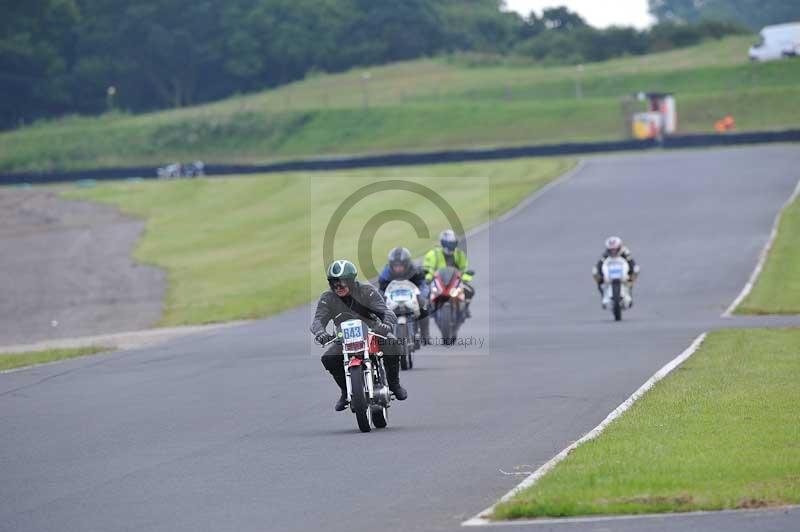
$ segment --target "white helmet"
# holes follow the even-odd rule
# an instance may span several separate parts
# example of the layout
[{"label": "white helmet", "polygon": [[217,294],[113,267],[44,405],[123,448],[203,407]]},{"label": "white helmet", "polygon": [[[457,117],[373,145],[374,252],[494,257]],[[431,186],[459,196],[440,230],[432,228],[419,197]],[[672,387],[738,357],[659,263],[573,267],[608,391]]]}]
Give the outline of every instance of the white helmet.
[{"label": "white helmet", "polygon": [[606,250],[610,256],[615,257],[621,252],[623,245],[622,238],[615,236],[611,236],[606,239],[605,244]]},{"label": "white helmet", "polygon": [[458,245],[458,240],[453,230],[448,228],[440,233],[440,244],[445,254],[449,255],[453,254]]}]

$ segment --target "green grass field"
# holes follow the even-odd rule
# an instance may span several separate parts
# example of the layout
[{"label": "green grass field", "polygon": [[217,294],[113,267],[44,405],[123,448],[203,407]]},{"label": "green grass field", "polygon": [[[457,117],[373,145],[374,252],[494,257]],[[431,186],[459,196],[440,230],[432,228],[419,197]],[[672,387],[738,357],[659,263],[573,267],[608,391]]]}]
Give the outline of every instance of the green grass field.
[{"label": "green grass field", "polygon": [[[299,173],[175,181],[121,182],[100,185],[91,189],[72,189],[64,193],[67,198],[86,199],[109,203],[146,220],[146,230],[134,254],[137,260],[166,269],[169,280],[162,325],[195,324],[262,317],[309,301],[326,288],[321,251],[325,225],[344,198],[365,184],[391,179],[403,179],[423,184],[440,194],[454,208],[465,227],[473,227],[511,208],[526,196],[565,171],[574,163],[566,159],[548,158],[482,163],[452,164],[327,173]],[[365,238],[359,233],[373,215],[387,209],[404,209],[419,215],[429,227],[428,238],[418,238],[407,223],[392,221],[379,227],[371,254],[376,265],[382,264],[391,246],[406,245],[418,256],[432,246],[440,231],[450,223],[432,202],[408,192],[387,190],[358,204],[347,216],[335,238],[335,256],[356,258],[358,242]]]},{"label": "green grass field", "polygon": [[576,67],[544,67],[529,63],[511,61],[474,65],[469,56],[413,61],[369,69],[369,80],[363,81],[364,69],[333,75],[319,75],[270,91],[232,98],[204,106],[134,116],[111,114],[96,118],[66,118],[0,134],[0,171],[81,168],[126,165],[162,165],[170,161],[201,159],[214,162],[262,162],[298,157],[438,149],[624,138],[621,98],[639,91],[676,91],[681,132],[711,132],[715,120],[731,112],[742,130],[774,129],[800,127],[800,60],[749,65],[746,52],[752,36],[736,36],[681,50],[586,65],[581,77],[583,100],[575,99]]},{"label": "green grass field", "polygon": [[595,439],[581,445],[536,484],[497,508],[493,518],[504,519],[601,514],[628,514],[766,507],[800,503],[800,385],[800,330],[728,330],[711,333],[695,355],[658,384]]},{"label": "green grass field", "polygon": [[94,354],[111,350],[107,347],[102,347],[93,346],[71,349],[57,349],[18,353],[0,354],[0,371],[46,363]]},{"label": "green grass field", "polygon": [[737,309],[736,314],[800,314],[800,199],[796,199],[782,214],[778,234],[762,271],[753,290]]}]

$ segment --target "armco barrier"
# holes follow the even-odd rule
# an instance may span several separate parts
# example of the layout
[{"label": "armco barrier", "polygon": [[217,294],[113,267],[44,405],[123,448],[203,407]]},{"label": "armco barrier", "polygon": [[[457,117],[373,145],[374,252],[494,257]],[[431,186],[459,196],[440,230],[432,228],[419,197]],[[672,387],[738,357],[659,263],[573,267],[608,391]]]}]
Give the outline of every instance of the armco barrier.
[{"label": "armco barrier", "polygon": [[124,168],[107,168],[50,172],[25,172],[0,174],[0,185],[26,184],[39,184],[63,182],[82,180],[110,180],[125,179],[135,177],[156,178],[156,170],[151,167],[128,167]]},{"label": "armco barrier", "polygon": [[[632,140],[574,143],[483,149],[473,149],[412,153],[398,153],[368,156],[295,160],[261,165],[233,165],[205,164],[206,175],[222,175],[263,173],[287,171],[319,171],[387,166],[398,166],[507,159],[526,157],[585,154],[652,149],[656,148],[675,149],[785,142],[800,142],[800,129],[782,131],[684,135],[665,138],[661,141],[651,140]],[[132,178],[156,179],[156,169],[151,167],[129,167],[66,171],[45,173],[27,172],[0,174],[0,185],[38,184],[86,180],[114,180]]]},{"label": "armco barrier", "polygon": [[668,149],[706,147],[740,145],[743,144],[754,144],[788,142],[800,142],[800,130],[786,130],[784,131],[751,132],[716,134],[706,134],[684,135],[670,137],[666,137],[663,141],[663,148]]}]

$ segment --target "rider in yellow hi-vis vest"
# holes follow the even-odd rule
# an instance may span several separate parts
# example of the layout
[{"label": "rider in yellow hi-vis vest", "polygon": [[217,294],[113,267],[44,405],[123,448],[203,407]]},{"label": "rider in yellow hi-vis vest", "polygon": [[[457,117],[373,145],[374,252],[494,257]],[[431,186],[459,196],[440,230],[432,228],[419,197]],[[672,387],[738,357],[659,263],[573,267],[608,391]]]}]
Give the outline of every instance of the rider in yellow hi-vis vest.
[{"label": "rider in yellow hi-vis vest", "polygon": [[464,288],[466,308],[465,306],[466,317],[470,317],[469,305],[475,293],[475,289],[470,283],[473,277],[471,273],[467,273],[468,267],[468,260],[465,253],[460,249],[458,249],[458,239],[452,229],[442,231],[440,235],[440,247],[435,247],[426,253],[423,259],[423,268],[426,273],[426,279],[429,283],[433,278],[435,272],[442,268],[449,266],[457,268],[462,273],[462,281]]}]

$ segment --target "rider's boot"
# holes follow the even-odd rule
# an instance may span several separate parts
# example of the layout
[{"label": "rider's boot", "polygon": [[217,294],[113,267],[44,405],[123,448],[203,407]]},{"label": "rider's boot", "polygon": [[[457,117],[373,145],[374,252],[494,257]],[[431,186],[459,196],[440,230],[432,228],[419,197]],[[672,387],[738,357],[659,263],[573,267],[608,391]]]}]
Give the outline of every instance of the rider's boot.
[{"label": "rider's boot", "polygon": [[347,387],[346,382],[346,378],[343,370],[341,374],[337,374],[331,373],[333,377],[340,389],[340,397],[335,404],[335,411],[342,411],[346,409],[348,402]]},{"label": "rider's boot", "polygon": [[466,302],[465,300],[465,319],[467,319],[471,318],[471,314],[470,307],[471,300],[467,300]]},{"label": "rider's boot", "polygon": [[399,358],[396,356],[384,356],[384,360],[387,379],[390,391],[393,393],[398,400],[402,401],[406,399],[408,395],[406,390],[400,385],[399,378]]}]

